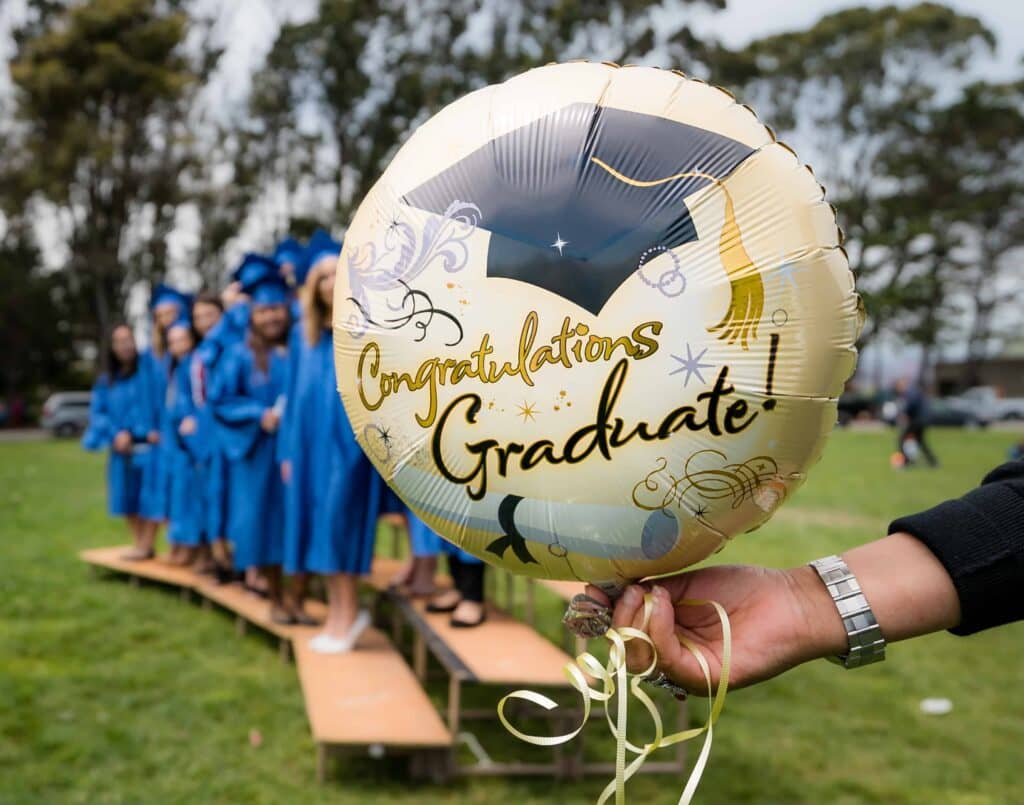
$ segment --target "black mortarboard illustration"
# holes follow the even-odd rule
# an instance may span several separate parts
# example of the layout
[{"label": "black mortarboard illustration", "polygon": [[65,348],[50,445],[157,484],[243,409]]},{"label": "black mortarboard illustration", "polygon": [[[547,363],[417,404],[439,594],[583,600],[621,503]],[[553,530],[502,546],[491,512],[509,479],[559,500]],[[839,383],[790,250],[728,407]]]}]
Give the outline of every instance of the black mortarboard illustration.
[{"label": "black mortarboard illustration", "polygon": [[[581,103],[565,107],[494,139],[405,195],[404,202],[411,206],[442,215],[453,201],[473,202],[481,209],[481,227],[491,232],[486,275],[516,279],[544,288],[597,314],[617,288],[645,262],[662,252],[698,238],[684,198],[715,179],[727,178],[754,149],[720,134],[660,117]],[[679,173],[707,174],[662,181]]]}]

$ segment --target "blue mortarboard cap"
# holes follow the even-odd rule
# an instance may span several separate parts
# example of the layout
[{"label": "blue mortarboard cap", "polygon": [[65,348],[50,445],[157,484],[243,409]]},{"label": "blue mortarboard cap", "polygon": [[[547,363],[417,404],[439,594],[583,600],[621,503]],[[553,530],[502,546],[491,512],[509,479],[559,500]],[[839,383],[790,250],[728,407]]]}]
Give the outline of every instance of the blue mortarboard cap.
[{"label": "blue mortarboard cap", "polygon": [[152,290],[149,308],[151,311],[160,305],[170,303],[176,304],[182,312],[187,312],[191,305],[192,297],[164,283],[159,283]]},{"label": "blue mortarboard cap", "polygon": [[296,270],[302,261],[304,256],[304,248],[297,240],[291,237],[287,237],[276,245],[273,257],[276,264],[279,268],[287,263],[291,263]]},{"label": "blue mortarboard cap", "polygon": [[168,330],[179,327],[185,328],[191,331],[192,323],[190,309],[186,307],[181,310],[178,318],[171,324]]},{"label": "blue mortarboard cap", "polygon": [[232,280],[238,283],[244,287],[253,283],[256,279],[265,275],[269,269],[272,273],[277,271],[277,265],[273,259],[264,255],[250,252],[245,254],[240,264],[232,274]]},{"label": "blue mortarboard cap", "polygon": [[342,245],[323,229],[316,229],[306,247],[301,269],[301,278],[297,267],[296,282],[303,283],[310,270],[324,257],[336,257],[340,254]]},{"label": "blue mortarboard cap", "polygon": [[254,305],[267,305],[288,303],[289,289],[285,279],[281,276],[277,265],[272,258],[261,255],[246,255],[246,259],[236,273],[236,279],[242,284],[242,291],[249,296]]}]

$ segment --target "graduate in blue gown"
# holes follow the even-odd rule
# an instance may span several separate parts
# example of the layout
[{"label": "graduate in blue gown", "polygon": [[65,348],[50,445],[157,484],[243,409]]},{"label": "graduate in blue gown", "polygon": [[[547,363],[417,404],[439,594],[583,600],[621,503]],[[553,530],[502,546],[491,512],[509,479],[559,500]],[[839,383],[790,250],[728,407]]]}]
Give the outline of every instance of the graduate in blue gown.
[{"label": "graduate in blue gown", "polygon": [[440,592],[434,595],[425,608],[430,612],[451,613],[450,625],[457,628],[469,628],[478,626],[486,620],[486,610],[484,606],[484,579],[485,563],[452,543],[442,538],[413,513],[407,510],[408,526],[413,556],[436,556],[439,552],[445,554],[453,584],[453,589]]},{"label": "graduate in blue gown", "polygon": [[182,426],[186,418],[193,415],[192,384],[191,372],[195,338],[191,320],[183,317],[169,327],[166,334],[170,377],[165,392],[161,434],[161,455],[168,478],[168,521],[167,538],[171,551],[167,561],[176,566],[190,565],[197,557],[205,535],[204,518],[204,503],[200,478],[206,455],[206,445],[193,434],[185,434],[190,429]]},{"label": "graduate in blue gown", "polygon": [[357,578],[370,572],[382,489],[375,470],[357,443],[338,394],[334,366],[331,321],[336,266],[340,245],[315,237],[311,240],[310,271],[302,291],[303,313],[302,337],[293,390],[286,409],[284,451],[290,466],[288,521],[286,532],[286,569],[292,573],[316,573],[324,576],[329,608],[324,630],[309,643],[315,652],[343,653],[352,649],[370,621],[369,613],[358,609]]},{"label": "graduate in blue gown", "polygon": [[[140,368],[148,376],[151,387],[150,397],[155,406],[153,414],[157,422],[161,420],[163,405],[170,376],[170,357],[166,349],[167,329],[187,313],[191,304],[190,296],[166,284],[159,284],[153,289],[149,306],[152,318],[151,346],[140,354]],[[167,520],[169,503],[170,474],[164,460],[164,449],[157,432],[153,439],[153,448],[148,460],[143,476],[140,507],[140,515],[148,521],[147,530],[152,532],[151,542],[155,544],[158,525]]]},{"label": "graduate in blue gown", "polygon": [[156,406],[150,398],[151,386],[150,379],[143,370],[131,328],[123,323],[113,328],[104,372],[93,387],[90,408],[90,421],[82,439],[83,448],[90,450],[109,449],[107,470],[108,508],[111,516],[125,517],[134,545],[124,558],[145,559],[153,556],[153,534],[150,523],[141,516],[141,503],[143,476],[152,452],[151,438],[157,430]]},{"label": "graduate in blue gown", "polygon": [[[263,258],[257,255],[247,255],[233,273],[232,282],[222,291],[219,299],[212,295],[201,294],[193,308],[194,325],[202,339],[195,351],[193,393],[197,407],[195,427],[203,434],[202,439],[209,449],[209,460],[204,472],[205,529],[210,546],[211,564],[200,569],[210,569],[221,584],[234,579],[235,573],[227,531],[229,504],[228,462],[224,453],[225,439],[209,404],[210,392],[217,380],[222,357],[233,345],[243,341],[249,326],[249,303],[242,291],[244,278],[252,279],[262,271],[258,264]],[[254,570],[250,575],[250,582],[254,582],[257,574]]]},{"label": "graduate in blue gown", "polygon": [[192,308],[192,326],[198,343],[190,358],[188,368],[181,376],[182,390],[178,397],[177,424],[178,433],[194,460],[195,473],[193,494],[200,504],[201,538],[194,567],[197,573],[214,575],[227,581],[232,575],[230,553],[224,531],[222,513],[226,487],[223,453],[219,448],[211,407],[207,403],[208,387],[220,353],[219,345],[211,335],[223,318],[223,301],[215,293],[207,291],[197,295]]},{"label": "graduate in blue gown", "polygon": [[288,289],[271,258],[250,258],[251,271],[242,286],[249,299],[249,325],[244,340],[228,348],[222,357],[208,395],[228,466],[228,512],[226,533],[233,546],[236,569],[258,568],[266,581],[271,605],[270,617],[277,623],[294,622],[283,603],[281,592],[281,565],[283,557],[284,490],[278,458],[278,432],[284,407],[288,368],[287,337],[289,325]]}]

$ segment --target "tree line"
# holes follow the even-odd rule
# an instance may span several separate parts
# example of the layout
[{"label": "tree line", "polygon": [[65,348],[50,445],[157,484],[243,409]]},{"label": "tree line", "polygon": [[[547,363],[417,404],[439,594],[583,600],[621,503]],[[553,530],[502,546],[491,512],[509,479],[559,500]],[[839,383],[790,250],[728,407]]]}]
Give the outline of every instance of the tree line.
[{"label": "tree line", "polygon": [[[205,96],[222,57],[212,20],[186,0],[27,0],[27,20],[13,32],[15,51],[9,67],[13,91],[0,99],[0,281],[3,393],[71,382],[82,345],[102,345],[133,289],[183,262],[208,286],[220,285],[243,230],[259,233],[245,248],[267,247],[286,231],[302,236],[323,222],[340,231],[404,138],[431,114],[464,93],[549,61],[584,57],[670,66],[729,89],[810,161],[837,210],[848,254],[869,314],[863,345],[890,334],[921,346],[932,359],[947,340],[962,340],[975,364],[984,359],[1021,273],[1017,257],[1024,238],[1022,155],[1024,148],[1024,76],[999,82],[974,79],[997,37],[977,18],[938,4],[844,9],[824,16],[805,30],[759,38],[736,50],[696,35],[687,23],[687,7],[724,8],[724,0],[688,0],[674,28],[666,29],[660,3],[634,0],[320,0],[312,20],[282,24],[240,113],[224,116]],[[56,240],[62,257],[58,268],[41,266],[40,237]],[[185,255],[171,255],[172,232],[190,232]]]}]

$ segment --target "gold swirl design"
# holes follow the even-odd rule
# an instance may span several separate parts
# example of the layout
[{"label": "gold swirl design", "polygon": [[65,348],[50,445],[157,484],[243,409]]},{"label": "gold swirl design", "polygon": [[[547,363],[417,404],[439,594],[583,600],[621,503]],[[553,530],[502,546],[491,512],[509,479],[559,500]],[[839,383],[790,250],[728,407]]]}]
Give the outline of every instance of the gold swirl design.
[{"label": "gold swirl design", "polygon": [[764,288],[759,269],[744,247],[736,218],[734,201],[731,194],[721,179],[701,171],[689,171],[654,180],[640,180],[624,175],[597,157],[591,157],[591,161],[621,182],[638,187],[652,187],[685,178],[703,178],[713,183],[725,196],[724,222],[719,239],[719,256],[730,283],[731,295],[730,306],[719,323],[709,328],[709,332],[718,333],[718,338],[732,344],[739,340],[743,349],[748,349],[748,341],[756,339],[758,326],[764,311]]},{"label": "gold swirl design", "polygon": [[[725,453],[709,449],[695,452],[685,462],[682,476],[678,477],[667,471],[667,459],[659,457],[657,466],[633,487],[632,500],[639,508],[650,511],[665,510],[677,503],[682,505],[685,495],[693,491],[701,498],[710,501],[731,499],[731,507],[735,509],[748,499],[756,501],[755,495],[762,486],[778,478],[778,465],[771,457],[762,455],[753,457],[742,463],[729,463]],[[710,458],[721,466],[701,468],[694,466]]]}]

